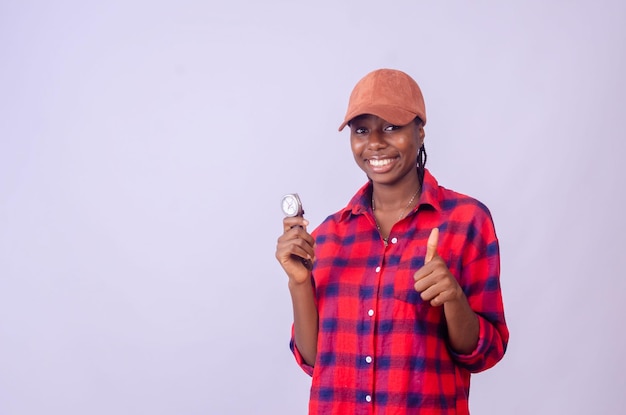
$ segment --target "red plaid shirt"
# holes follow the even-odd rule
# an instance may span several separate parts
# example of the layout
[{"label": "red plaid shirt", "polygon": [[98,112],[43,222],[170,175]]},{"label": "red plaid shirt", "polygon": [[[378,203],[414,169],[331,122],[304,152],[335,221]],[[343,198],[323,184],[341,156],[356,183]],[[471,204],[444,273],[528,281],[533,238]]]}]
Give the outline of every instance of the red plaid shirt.
[{"label": "red plaid shirt", "polygon": [[[393,227],[386,248],[376,227],[371,207],[371,188],[369,183],[363,186],[344,209],[327,218],[313,233],[316,241],[316,260],[313,271],[314,288],[319,315],[319,333],[315,366],[306,365],[294,344],[292,327],[291,348],[299,365],[312,377],[309,414],[468,414],[468,398],[471,372],[478,372],[492,367],[503,357],[508,339],[499,280],[499,247],[489,210],[477,200],[441,187],[430,173],[426,171],[421,195],[417,207]],[[434,307],[423,301],[413,287],[413,274],[423,265],[428,235],[435,226],[440,230],[438,251],[466,294],[470,305],[479,317],[479,339],[476,349],[470,354],[456,354],[449,347],[442,307]]]}]

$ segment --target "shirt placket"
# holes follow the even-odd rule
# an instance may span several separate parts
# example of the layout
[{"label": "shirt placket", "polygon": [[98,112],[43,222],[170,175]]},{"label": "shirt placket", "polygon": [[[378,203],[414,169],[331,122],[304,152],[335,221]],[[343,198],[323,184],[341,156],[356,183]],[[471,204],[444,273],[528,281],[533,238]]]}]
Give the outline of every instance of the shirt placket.
[{"label": "shirt placket", "polygon": [[385,248],[385,253],[381,256],[378,264],[374,269],[374,288],[375,293],[371,298],[364,308],[366,314],[364,317],[369,324],[370,330],[368,334],[368,339],[360,357],[363,363],[364,369],[367,373],[366,379],[368,379],[367,383],[364,387],[365,393],[362,398],[364,403],[370,406],[370,413],[374,413],[375,380],[375,372],[376,341],[374,335],[376,328],[376,323],[379,318],[380,310],[379,294],[382,289],[382,285],[383,281],[382,274],[385,270],[385,255],[389,253],[398,242],[398,237],[391,237],[388,244]]}]

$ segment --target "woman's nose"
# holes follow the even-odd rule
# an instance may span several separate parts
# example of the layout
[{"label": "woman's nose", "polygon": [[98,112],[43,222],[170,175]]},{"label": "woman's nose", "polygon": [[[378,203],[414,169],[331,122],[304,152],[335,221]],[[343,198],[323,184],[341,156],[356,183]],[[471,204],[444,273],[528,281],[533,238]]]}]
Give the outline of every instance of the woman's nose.
[{"label": "woman's nose", "polygon": [[374,131],[369,134],[368,141],[368,147],[373,148],[380,148],[384,147],[386,144],[383,135],[379,132]]}]

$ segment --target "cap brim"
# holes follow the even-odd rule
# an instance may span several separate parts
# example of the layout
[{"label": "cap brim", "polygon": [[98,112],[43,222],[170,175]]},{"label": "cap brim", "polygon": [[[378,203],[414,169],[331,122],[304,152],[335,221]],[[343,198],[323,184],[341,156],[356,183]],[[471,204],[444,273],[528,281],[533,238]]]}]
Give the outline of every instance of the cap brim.
[{"label": "cap brim", "polygon": [[342,124],[340,125],[338,130],[341,131],[349,124],[351,120],[358,116],[368,114],[374,115],[392,124],[400,126],[408,124],[417,117],[424,118],[423,115],[412,112],[395,106],[383,105],[369,105],[369,106],[357,108],[346,115]]}]

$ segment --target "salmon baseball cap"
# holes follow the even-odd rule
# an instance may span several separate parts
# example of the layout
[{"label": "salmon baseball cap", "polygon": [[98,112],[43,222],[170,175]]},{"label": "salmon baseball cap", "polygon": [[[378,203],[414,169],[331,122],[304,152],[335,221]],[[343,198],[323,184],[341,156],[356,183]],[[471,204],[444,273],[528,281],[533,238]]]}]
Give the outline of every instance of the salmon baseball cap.
[{"label": "salmon baseball cap", "polygon": [[425,104],[421,90],[417,83],[408,75],[402,71],[390,69],[379,69],[369,73],[358,82],[351,93],[346,114],[343,122],[339,128],[340,132],[354,118],[360,115],[369,114],[377,116],[394,125],[403,126],[409,123],[418,116],[426,124]]}]

